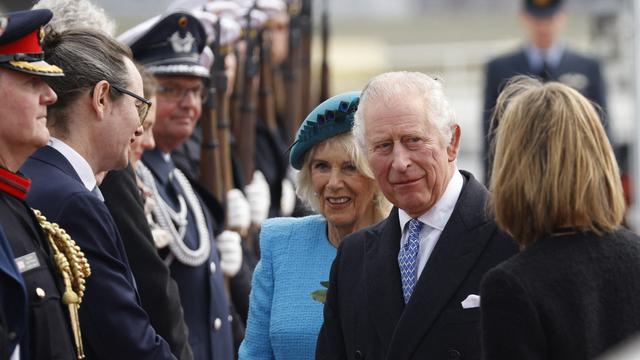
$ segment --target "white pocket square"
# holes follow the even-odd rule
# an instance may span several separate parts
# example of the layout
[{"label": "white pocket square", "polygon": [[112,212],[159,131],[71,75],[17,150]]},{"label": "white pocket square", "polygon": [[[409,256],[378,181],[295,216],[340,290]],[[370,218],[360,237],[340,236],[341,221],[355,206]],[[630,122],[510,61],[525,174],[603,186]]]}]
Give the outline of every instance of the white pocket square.
[{"label": "white pocket square", "polygon": [[461,302],[461,304],[463,309],[475,308],[480,306],[480,295],[470,294],[465,300]]}]

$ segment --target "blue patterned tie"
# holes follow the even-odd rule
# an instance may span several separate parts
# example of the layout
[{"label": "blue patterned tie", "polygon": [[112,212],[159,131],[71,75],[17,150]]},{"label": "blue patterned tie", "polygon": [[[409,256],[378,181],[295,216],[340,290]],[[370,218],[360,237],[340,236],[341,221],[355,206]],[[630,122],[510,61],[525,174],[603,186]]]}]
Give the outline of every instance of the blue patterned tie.
[{"label": "blue patterned tie", "polygon": [[417,279],[418,254],[420,238],[419,237],[423,224],[423,223],[416,219],[411,219],[408,224],[409,228],[408,238],[406,242],[399,252],[398,259],[401,276],[403,293],[405,304],[408,303],[414,289]]}]

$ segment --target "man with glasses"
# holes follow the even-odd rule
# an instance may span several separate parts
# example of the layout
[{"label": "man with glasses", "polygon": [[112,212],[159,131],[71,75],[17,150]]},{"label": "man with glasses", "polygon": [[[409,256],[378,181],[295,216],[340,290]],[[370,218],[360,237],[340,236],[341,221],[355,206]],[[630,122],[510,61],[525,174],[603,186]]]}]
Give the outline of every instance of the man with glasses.
[{"label": "man with glasses", "polygon": [[203,192],[178,169],[171,157],[172,152],[190,137],[202,111],[202,102],[207,93],[202,80],[209,77],[209,70],[199,64],[199,58],[205,45],[206,34],[202,25],[192,14],[185,12],[175,12],[162,17],[158,17],[134,28],[122,35],[120,39],[131,46],[135,59],[154,75],[158,83],[156,117],[153,132],[156,144],[155,150],[145,152],[137,170],[142,179],[155,196],[154,220],[172,236],[168,244],[158,249],[160,254],[170,266],[171,274],[178,284],[186,322],[189,329],[189,341],[195,359],[233,359],[234,353],[231,325],[230,305],[225,290],[220,258],[215,245],[225,244],[235,248],[238,268],[241,263],[240,237],[236,233],[225,231],[214,241],[215,234],[221,230],[224,220],[222,211],[218,203]]},{"label": "man with glasses", "polygon": [[52,136],[48,145],[40,149],[25,162],[21,170],[32,179],[32,187],[27,199],[30,205],[41,210],[47,218],[60,224],[84,251],[91,267],[91,276],[86,279],[86,290],[79,311],[85,353],[87,359],[175,359],[164,339],[157,335],[140,303],[135,281],[118,230],[97,186],[96,175],[111,170],[124,168],[129,162],[129,145],[142,131],[142,127],[150,102],[142,97],[143,89],[141,77],[132,60],[130,50],[101,32],[84,29],[48,33],[43,43],[47,61],[67,69],[64,77],[51,78],[48,83],[58,96],[58,102],[48,107],[47,127]]}]

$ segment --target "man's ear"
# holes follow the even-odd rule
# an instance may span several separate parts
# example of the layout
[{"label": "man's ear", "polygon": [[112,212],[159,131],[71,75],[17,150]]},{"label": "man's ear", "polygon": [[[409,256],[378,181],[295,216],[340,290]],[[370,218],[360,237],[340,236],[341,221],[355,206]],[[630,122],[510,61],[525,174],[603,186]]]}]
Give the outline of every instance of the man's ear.
[{"label": "man's ear", "polygon": [[93,88],[91,103],[93,109],[96,113],[99,118],[103,118],[107,108],[110,104],[110,96],[109,98],[110,84],[105,80],[100,80]]},{"label": "man's ear", "polygon": [[451,127],[452,132],[450,141],[447,147],[448,160],[451,162],[456,160],[459,149],[460,140],[461,132],[459,125],[456,124]]}]

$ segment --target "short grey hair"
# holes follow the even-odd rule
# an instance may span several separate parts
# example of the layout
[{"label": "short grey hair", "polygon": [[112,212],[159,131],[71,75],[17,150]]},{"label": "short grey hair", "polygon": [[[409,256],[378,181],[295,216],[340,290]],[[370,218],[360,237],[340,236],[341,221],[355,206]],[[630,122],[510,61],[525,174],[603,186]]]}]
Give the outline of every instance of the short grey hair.
[{"label": "short grey hair", "polygon": [[53,12],[54,16],[48,24],[49,27],[58,32],[60,32],[71,29],[84,28],[91,28],[97,30],[102,31],[111,36],[115,36],[116,26],[115,21],[106,14],[105,10],[89,0],[41,0],[33,6],[33,9],[39,9],[44,8],[49,9]]},{"label": "short grey hair", "polygon": [[300,199],[315,212],[320,212],[321,208],[317,195],[314,191],[311,176],[310,162],[316,151],[326,146],[337,147],[342,148],[351,160],[360,174],[371,180],[373,188],[375,188],[373,200],[371,205],[374,206],[375,222],[382,220],[388,215],[391,206],[379,188],[374,178],[373,173],[368,164],[366,158],[356,143],[352,133],[346,132],[327,139],[313,146],[304,156],[303,164],[298,174],[298,184],[296,192]]},{"label": "short grey hair", "polygon": [[[43,44],[46,60],[50,63],[60,66],[65,72],[65,77],[49,77],[45,80],[58,96],[58,101],[47,108],[50,112],[49,125],[67,135],[69,115],[66,108],[76,101],[79,96],[102,80],[107,80],[110,84],[124,88],[128,88],[128,70],[124,59],[132,57],[130,49],[104,33],[95,30],[84,28],[86,29],[68,30],[59,33],[52,31],[46,35]],[[110,96],[114,99],[123,95],[110,87]]]},{"label": "short grey hair", "polygon": [[455,114],[444,94],[442,82],[425,74],[417,72],[397,71],[399,72],[388,72],[377,76],[370,80],[363,90],[355,117],[353,132],[358,143],[362,150],[366,152],[367,148],[366,140],[364,136],[365,130],[365,122],[364,115],[369,105],[379,103],[387,103],[399,97],[413,96],[421,97],[426,110],[425,121],[430,122],[440,131],[442,144],[448,144],[452,135],[452,126],[457,124]]}]

